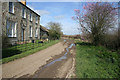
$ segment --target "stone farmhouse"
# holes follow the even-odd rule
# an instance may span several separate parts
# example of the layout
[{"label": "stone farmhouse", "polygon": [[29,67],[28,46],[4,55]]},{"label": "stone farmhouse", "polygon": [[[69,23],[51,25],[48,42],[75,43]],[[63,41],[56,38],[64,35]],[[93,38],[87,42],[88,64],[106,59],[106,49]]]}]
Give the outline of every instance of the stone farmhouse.
[{"label": "stone farmhouse", "polygon": [[41,30],[40,25],[40,15],[36,13],[36,12],[32,10],[28,7],[26,6],[26,2],[24,1],[20,2],[16,0],[16,2],[2,2],[2,34],[5,34],[7,37],[8,35],[9,41],[13,42],[16,41],[34,40],[36,40],[40,39],[41,36],[39,35],[41,35],[40,30]]}]

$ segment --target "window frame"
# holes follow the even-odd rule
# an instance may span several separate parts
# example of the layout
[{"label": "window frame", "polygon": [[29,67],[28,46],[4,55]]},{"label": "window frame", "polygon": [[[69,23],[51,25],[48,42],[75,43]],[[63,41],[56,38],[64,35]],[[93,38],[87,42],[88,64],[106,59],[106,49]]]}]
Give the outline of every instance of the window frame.
[{"label": "window frame", "polygon": [[23,6],[22,8],[22,17],[25,18],[26,18],[26,10]]},{"label": "window frame", "polygon": [[36,23],[38,23],[38,16],[35,17]]},{"label": "window frame", "polygon": [[[15,37],[16,39],[17,35],[17,23],[9,20],[7,20],[6,25],[6,35],[9,37]],[[9,23],[9,27],[11,31],[11,34],[9,35],[8,31],[9,33],[8,28],[8,21]]]},{"label": "window frame", "polygon": [[[9,2],[9,12],[14,14],[15,10],[13,9],[15,9],[14,4],[13,2]],[[12,3],[11,7],[12,9],[11,11],[10,8],[10,3]]]},{"label": "window frame", "polygon": [[32,26],[30,26],[29,29],[29,37],[32,37]]},{"label": "window frame", "polygon": [[30,21],[32,21],[32,12],[30,12]]}]

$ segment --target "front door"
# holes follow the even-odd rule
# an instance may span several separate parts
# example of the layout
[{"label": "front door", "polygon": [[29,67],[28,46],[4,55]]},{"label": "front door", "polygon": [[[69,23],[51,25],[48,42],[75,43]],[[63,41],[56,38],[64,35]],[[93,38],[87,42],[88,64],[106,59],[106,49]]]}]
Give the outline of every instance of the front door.
[{"label": "front door", "polygon": [[21,31],[23,31],[20,33],[22,33],[21,37],[22,35],[22,41],[24,41],[24,30],[23,27]]}]

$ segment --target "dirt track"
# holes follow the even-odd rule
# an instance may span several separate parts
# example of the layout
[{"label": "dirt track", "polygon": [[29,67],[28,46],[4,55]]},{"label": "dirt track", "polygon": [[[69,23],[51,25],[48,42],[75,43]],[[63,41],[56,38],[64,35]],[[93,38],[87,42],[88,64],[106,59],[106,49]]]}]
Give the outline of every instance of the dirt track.
[{"label": "dirt track", "polygon": [[71,49],[71,53],[73,54],[67,54],[67,59],[63,59],[62,61],[58,61],[51,65],[47,67],[44,67],[48,64],[56,59],[57,59],[64,55],[66,51],[65,48],[67,48],[70,44],[71,43],[67,43],[63,45],[63,42],[60,42],[48,48],[31,55],[14,61],[7,63],[2,65],[2,77],[5,78],[21,78],[19,77],[26,78],[65,78],[70,69],[72,68],[73,58],[75,51],[74,53],[74,49],[75,48]]}]

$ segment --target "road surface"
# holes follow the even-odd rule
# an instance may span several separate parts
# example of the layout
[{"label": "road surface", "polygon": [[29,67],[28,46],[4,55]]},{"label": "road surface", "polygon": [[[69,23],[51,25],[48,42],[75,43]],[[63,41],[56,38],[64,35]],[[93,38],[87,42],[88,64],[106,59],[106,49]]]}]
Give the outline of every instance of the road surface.
[{"label": "road surface", "polygon": [[[69,70],[72,68],[73,60],[74,49],[75,48],[71,47],[71,50],[69,50],[65,57],[67,58],[63,59],[60,60],[58,59],[62,57],[63,58],[66,52],[66,48],[69,47],[71,42],[67,41],[69,42],[64,43],[64,41],[62,42],[60,42],[56,44],[41,51],[35,53],[26,57],[19,59],[16,60],[2,65],[2,77],[5,78],[65,78],[67,76],[68,72],[70,72]],[[54,60],[58,60],[59,61],[56,61]],[[70,51],[71,53],[71,54],[69,53]]]}]

